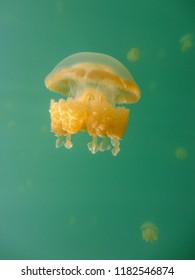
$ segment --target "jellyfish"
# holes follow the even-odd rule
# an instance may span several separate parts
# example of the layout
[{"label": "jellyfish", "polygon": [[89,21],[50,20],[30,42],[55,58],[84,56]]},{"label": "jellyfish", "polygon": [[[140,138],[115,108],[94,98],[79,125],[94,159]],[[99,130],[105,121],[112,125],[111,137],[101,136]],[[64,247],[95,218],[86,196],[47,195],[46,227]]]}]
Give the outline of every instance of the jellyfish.
[{"label": "jellyfish", "polygon": [[150,222],[147,222],[145,223],[141,226],[142,236],[143,239],[148,242],[152,242],[157,240],[158,239],[158,235],[159,231],[156,225]]},{"label": "jellyfish", "polygon": [[129,116],[129,109],[121,105],[126,103],[129,104],[137,102],[140,98],[140,90],[129,71],[118,61],[112,57],[104,54],[86,52],[88,53],[78,53],[70,56],[61,61],[48,75],[45,79],[45,85],[50,90],[61,94],[63,98],[56,101],[52,99],[50,105],[51,131],[57,136],[56,147],[64,146],[68,149],[73,148],[72,135],[79,133],[81,131],[87,131],[91,137],[91,141],[87,145],[90,152],[94,154],[99,151],[104,151],[112,149],[112,153],[115,157],[120,150],[120,141],[125,134]]},{"label": "jellyfish", "polygon": [[131,62],[135,62],[139,60],[140,58],[140,52],[139,48],[132,48],[128,51],[127,55],[127,59]]},{"label": "jellyfish", "polygon": [[193,47],[194,44],[193,39],[193,34],[187,34],[183,36],[180,40],[180,49],[182,52],[186,52]]},{"label": "jellyfish", "polygon": [[176,158],[180,160],[181,160],[185,159],[188,155],[187,150],[183,147],[179,147],[175,150],[175,154],[174,152]]}]

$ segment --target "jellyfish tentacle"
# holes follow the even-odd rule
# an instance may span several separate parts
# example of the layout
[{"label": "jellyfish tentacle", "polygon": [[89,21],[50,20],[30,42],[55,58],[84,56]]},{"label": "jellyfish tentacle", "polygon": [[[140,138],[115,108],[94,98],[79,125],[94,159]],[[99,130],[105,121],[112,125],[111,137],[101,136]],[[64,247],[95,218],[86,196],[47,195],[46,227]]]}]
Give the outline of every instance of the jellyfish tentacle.
[{"label": "jellyfish tentacle", "polygon": [[116,156],[120,150],[120,146],[119,148],[120,144],[120,143],[119,139],[114,138],[112,139],[111,140],[111,144],[113,145],[113,149],[111,150],[114,157],[115,156]]},{"label": "jellyfish tentacle", "polygon": [[109,142],[108,141],[108,137],[104,136],[106,137],[103,137],[102,142],[100,144],[100,151],[104,151],[112,149],[111,148],[111,146]]},{"label": "jellyfish tentacle", "polygon": [[62,135],[58,137],[55,144],[56,148],[57,148],[61,147],[64,143],[64,137]]},{"label": "jellyfish tentacle", "polygon": [[87,144],[89,151],[93,154],[94,154],[99,151],[99,148],[97,140],[97,136],[92,136],[92,141]]},{"label": "jellyfish tentacle", "polygon": [[67,134],[65,143],[64,144],[64,145],[67,149],[71,149],[73,147],[73,143],[71,141],[71,134]]}]

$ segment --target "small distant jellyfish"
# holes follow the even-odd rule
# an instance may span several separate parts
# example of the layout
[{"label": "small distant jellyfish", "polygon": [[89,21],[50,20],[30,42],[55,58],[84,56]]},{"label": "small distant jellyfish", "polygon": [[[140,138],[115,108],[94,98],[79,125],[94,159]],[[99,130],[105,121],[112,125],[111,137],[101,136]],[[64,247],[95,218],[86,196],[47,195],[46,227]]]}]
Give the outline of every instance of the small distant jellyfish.
[{"label": "small distant jellyfish", "polygon": [[[64,146],[68,149],[72,148],[73,144],[71,140],[72,135],[82,131],[87,131],[92,138],[92,141],[88,143],[88,148],[90,152],[94,154],[98,151],[105,151],[110,149],[112,144],[112,153],[115,157],[120,150],[120,141],[125,133],[129,117],[129,110],[119,104],[129,103],[128,104],[137,102],[140,98],[140,90],[130,73],[120,62],[110,56],[97,53],[78,53],[68,57],[61,61],[45,79],[45,85],[50,90],[62,94],[66,99],[62,98],[58,101],[51,100],[50,109],[51,129],[57,137],[56,143],[56,147]],[[97,142],[101,138],[100,144]],[[110,137],[111,145],[108,140]]]},{"label": "small distant jellyfish", "polygon": [[56,2],[56,7],[58,15],[59,14],[63,14],[64,10],[64,3],[60,0]]},{"label": "small distant jellyfish", "polygon": [[158,235],[159,231],[156,225],[150,222],[148,222],[144,223],[141,227],[143,241],[144,240],[148,242],[152,242],[157,240],[158,239]]},{"label": "small distant jellyfish", "polygon": [[183,147],[178,147],[175,151],[175,157],[180,160],[182,160],[186,158],[188,154],[187,153],[186,149]]},{"label": "small distant jellyfish", "polygon": [[185,52],[192,48],[194,43],[193,42],[193,35],[191,34],[187,34],[183,36],[180,40],[180,50],[183,52]]},{"label": "small distant jellyfish", "polygon": [[140,52],[139,48],[132,48],[128,51],[127,56],[127,57],[130,62],[134,62],[138,60],[139,60],[140,56]]}]

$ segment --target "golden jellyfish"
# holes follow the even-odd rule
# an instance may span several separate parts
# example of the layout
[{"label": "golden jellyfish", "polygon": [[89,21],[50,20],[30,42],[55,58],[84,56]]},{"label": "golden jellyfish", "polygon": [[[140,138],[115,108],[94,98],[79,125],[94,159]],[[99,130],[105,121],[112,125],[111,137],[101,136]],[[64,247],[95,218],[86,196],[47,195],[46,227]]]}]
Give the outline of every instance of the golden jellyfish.
[{"label": "golden jellyfish", "polygon": [[193,47],[194,44],[193,39],[193,34],[187,34],[183,36],[180,40],[180,49],[182,52],[186,52]]},{"label": "golden jellyfish", "polygon": [[[57,101],[51,100],[50,107],[51,129],[57,137],[56,143],[56,147],[63,145],[69,149],[73,146],[71,139],[72,135],[82,131],[87,131],[92,138],[92,141],[88,143],[88,148],[91,153],[108,150],[112,147],[112,154],[115,155],[120,151],[120,141],[125,133],[129,117],[129,109],[118,105],[126,103],[136,103],[140,98],[140,90],[129,71],[118,61],[112,57],[104,54],[85,52],[75,54],[68,57],[61,61],[48,75],[45,79],[45,85],[50,90],[62,94],[66,99],[62,98]],[[98,142],[99,138],[101,138],[100,144]],[[111,145],[108,140],[110,137]]]},{"label": "golden jellyfish", "polygon": [[128,51],[127,55],[127,59],[131,62],[135,62],[140,59],[140,52],[139,48],[132,48]]},{"label": "golden jellyfish", "polygon": [[145,223],[141,226],[142,236],[143,239],[148,242],[152,242],[157,240],[158,239],[158,235],[159,231],[156,225],[150,222],[147,222]]},{"label": "golden jellyfish", "polygon": [[175,151],[175,155],[177,159],[181,160],[185,159],[188,155],[187,150],[183,147],[178,147]]}]

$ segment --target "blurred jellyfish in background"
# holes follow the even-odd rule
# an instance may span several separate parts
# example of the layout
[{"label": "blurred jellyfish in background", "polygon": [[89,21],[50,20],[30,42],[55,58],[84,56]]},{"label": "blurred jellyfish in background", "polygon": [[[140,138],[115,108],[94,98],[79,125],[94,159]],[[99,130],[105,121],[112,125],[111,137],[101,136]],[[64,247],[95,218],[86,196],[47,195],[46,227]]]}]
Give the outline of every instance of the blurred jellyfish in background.
[{"label": "blurred jellyfish in background", "polygon": [[152,242],[157,240],[158,238],[159,231],[157,226],[153,223],[149,222],[144,223],[141,227],[142,236],[143,240],[144,240],[148,242]]},{"label": "blurred jellyfish in background", "polygon": [[194,44],[193,39],[193,34],[187,34],[183,36],[180,40],[180,49],[182,52],[186,52],[193,47]]},{"label": "blurred jellyfish in background", "polygon": [[174,154],[177,159],[181,160],[185,159],[188,155],[187,150],[183,147],[179,147],[175,150]]},{"label": "blurred jellyfish in background", "polygon": [[135,62],[140,59],[140,55],[141,55],[139,48],[132,48],[128,51],[127,55],[127,59],[131,62]]}]

